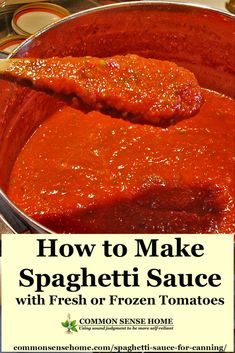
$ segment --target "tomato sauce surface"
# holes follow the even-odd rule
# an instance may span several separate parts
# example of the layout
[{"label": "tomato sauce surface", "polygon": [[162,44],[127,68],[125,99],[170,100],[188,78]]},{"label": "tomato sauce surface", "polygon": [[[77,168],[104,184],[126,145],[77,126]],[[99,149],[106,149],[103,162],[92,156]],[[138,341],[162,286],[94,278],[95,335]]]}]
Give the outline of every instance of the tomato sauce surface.
[{"label": "tomato sauce surface", "polygon": [[55,232],[106,233],[230,233],[235,231],[234,218],[234,163],[235,159],[234,118],[234,100],[214,92],[203,90],[205,101],[200,110],[195,116],[164,129],[147,125],[135,124],[93,111],[86,114],[65,105],[39,127],[19,154],[12,171],[7,192],[10,198],[27,214]]}]

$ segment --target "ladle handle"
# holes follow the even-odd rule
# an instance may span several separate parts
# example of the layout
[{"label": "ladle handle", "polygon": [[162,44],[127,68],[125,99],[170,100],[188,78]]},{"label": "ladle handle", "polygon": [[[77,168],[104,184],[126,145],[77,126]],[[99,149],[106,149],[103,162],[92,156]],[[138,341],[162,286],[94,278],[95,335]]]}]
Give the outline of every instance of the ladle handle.
[{"label": "ladle handle", "polygon": [[226,2],[226,6],[227,10],[234,14],[235,14],[235,0],[231,0],[228,2]]}]

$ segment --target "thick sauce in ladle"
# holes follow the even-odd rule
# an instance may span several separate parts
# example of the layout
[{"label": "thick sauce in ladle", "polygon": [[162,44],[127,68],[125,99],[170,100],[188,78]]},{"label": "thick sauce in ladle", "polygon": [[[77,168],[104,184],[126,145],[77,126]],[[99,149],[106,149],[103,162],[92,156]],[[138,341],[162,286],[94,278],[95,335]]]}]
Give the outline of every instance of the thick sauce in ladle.
[{"label": "thick sauce in ladle", "polygon": [[67,95],[72,94],[79,98],[81,102],[91,109],[108,111],[112,108],[121,113],[125,118],[136,122],[149,123],[154,125],[167,126],[174,124],[178,121],[192,116],[198,111],[202,103],[202,92],[193,73],[186,69],[178,66],[175,63],[153,59],[148,59],[135,55],[126,55],[107,58],[96,58],[90,57],[76,58],[72,57],[41,59],[16,59],[0,61],[0,74],[22,81],[30,81],[34,87],[41,89],[49,89],[56,93]]}]

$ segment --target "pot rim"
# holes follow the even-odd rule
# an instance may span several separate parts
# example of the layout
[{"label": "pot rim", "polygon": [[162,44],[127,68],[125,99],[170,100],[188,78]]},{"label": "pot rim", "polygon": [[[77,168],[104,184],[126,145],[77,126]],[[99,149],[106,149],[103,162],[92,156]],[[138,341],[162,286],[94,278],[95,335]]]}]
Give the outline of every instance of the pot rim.
[{"label": "pot rim", "polygon": [[[124,8],[140,6],[141,7],[146,6],[162,6],[173,5],[176,7],[180,7],[196,9],[207,10],[214,13],[218,13],[230,18],[235,18],[235,15],[225,10],[220,9],[206,5],[191,3],[181,2],[158,0],[160,1],[130,1],[100,6],[85,10],[72,14],[49,25],[45,27],[29,37],[13,51],[8,57],[9,58],[15,57],[19,51],[33,41],[33,40],[49,30],[58,26],[62,23],[64,23],[79,17],[93,13],[110,10],[118,8]],[[7,211],[11,212],[11,216],[15,216],[24,228],[32,230],[33,229],[41,232],[42,233],[54,233],[50,229],[44,226],[29,216],[16,206],[8,197],[0,187],[0,202],[1,200],[6,204],[8,209]],[[12,228],[11,224],[8,224],[6,217],[2,216],[3,220],[9,228],[17,233],[17,229]]]},{"label": "pot rim", "polygon": [[77,12],[50,24],[45,27],[29,37],[9,54],[8,58],[14,57],[17,53],[17,52],[26,46],[33,40],[42,34],[53,28],[54,28],[61,24],[74,19],[88,14],[97,12],[104,11],[115,8],[119,8],[138,6],[147,6],[151,5],[155,6],[164,5],[162,6],[169,5],[174,5],[177,7],[183,6],[183,7],[203,9],[212,12],[220,13],[228,17],[235,18],[235,15],[225,10],[219,9],[215,7],[211,7],[207,5],[201,4],[197,4],[190,2],[189,3],[178,1],[177,2],[169,0],[165,1],[163,0],[155,1],[129,1],[112,4],[99,6],[90,9],[84,10]]}]

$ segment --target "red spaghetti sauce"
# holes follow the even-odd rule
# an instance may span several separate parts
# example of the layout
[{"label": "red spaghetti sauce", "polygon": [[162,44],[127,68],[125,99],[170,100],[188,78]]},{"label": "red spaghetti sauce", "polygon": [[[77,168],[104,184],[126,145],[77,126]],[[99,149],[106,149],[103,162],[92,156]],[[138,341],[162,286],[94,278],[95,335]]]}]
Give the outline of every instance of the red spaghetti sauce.
[{"label": "red spaghetti sauce", "polygon": [[12,171],[7,192],[9,196],[22,210],[45,226],[56,232],[105,233],[230,233],[235,231],[234,218],[234,153],[235,149],[234,128],[234,100],[204,89],[205,102],[196,116],[165,129],[146,125],[134,124],[96,112],[86,114],[66,106],[53,115],[39,127],[20,153]]}]

